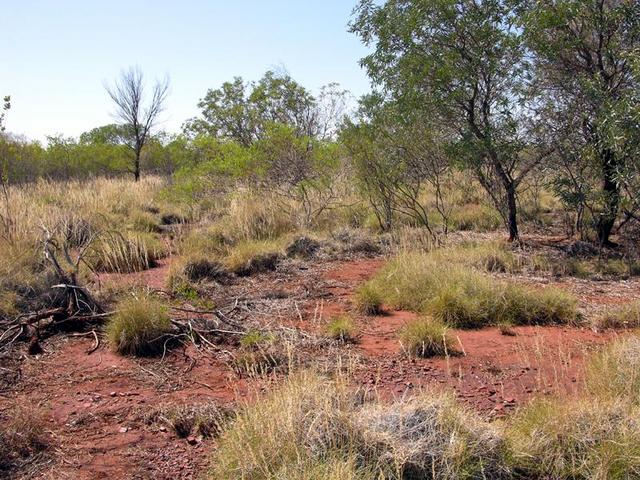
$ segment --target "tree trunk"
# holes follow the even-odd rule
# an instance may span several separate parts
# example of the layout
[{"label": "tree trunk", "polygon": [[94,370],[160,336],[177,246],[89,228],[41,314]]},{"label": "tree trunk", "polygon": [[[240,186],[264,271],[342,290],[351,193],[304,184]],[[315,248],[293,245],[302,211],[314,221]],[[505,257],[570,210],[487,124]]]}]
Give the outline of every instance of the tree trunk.
[{"label": "tree trunk", "polygon": [[136,149],[135,153],[134,168],[134,174],[135,182],[138,182],[140,179],[140,151]]},{"label": "tree trunk", "polygon": [[508,209],[507,214],[507,225],[509,232],[509,241],[513,242],[519,240],[518,224],[517,219],[517,213],[516,190],[515,186],[513,183],[508,186],[505,186],[507,198],[507,205]]},{"label": "tree trunk", "polygon": [[618,183],[616,177],[617,169],[615,153],[608,148],[600,153],[602,167],[603,179],[602,192],[604,197],[605,205],[604,210],[598,219],[597,228],[597,232],[598,240],[601,245],[611,245],[610,236],[618,214],[620,199],[620,192]]}]

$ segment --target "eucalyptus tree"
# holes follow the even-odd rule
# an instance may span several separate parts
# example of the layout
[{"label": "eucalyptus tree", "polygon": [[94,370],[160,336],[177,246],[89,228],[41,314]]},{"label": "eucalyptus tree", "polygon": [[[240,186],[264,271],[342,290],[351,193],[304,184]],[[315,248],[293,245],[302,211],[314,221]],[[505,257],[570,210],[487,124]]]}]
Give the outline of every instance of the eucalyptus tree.
[{"label": "eucalyptus tree", "polygon": [[518,5],[508,0],[388,0],[382,4],[369,0],[360,0],[350,29],[374,50],[361,61],[378,90],[406,111],[427,112],[430,122],[437,122],[451,139],[449,153],[452,159],[471,169],[503,217],[511,240],[518,240],[517,199],[518,189],[525,177],[552,152],[534,109],[536,98],[529,86],[529,61],[522,40],[522,29],[518,26],[519,14]]},{"label": "eucalyptus tree", "polygon": [[547,100],[544,106],[546,120],[555,132],[558,145],[558,160],[565,173],[558,178],[557,184],[563,197],[571,201],[579,213],[585,209],[589,210],[589,222],[601,244],[608,244],[617,219],[621,217],[623,222],[637,216],[637,210],[640,206],[638,157],[640,152],[640,3],[636,0],[538,0],[529,4],[522,20],[528,44],[534,54],[537,83]]}]

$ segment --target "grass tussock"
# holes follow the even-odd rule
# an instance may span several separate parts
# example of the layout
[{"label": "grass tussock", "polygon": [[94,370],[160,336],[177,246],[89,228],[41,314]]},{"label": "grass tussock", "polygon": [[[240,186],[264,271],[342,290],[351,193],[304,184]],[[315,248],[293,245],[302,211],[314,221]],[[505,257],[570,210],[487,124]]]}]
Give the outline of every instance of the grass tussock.
[{"label": "grass tussock", "polygon": [[354,342],[356,339],[356,327],[352,318],[346,315],[342,315],[331,318],[325,328],[326,334],[329,338],[343,342]]},{"label": "grass tussock", "polygon": [[116,234],[111,234],[102,238],[95,247],[93,254],[93,266],[96,271],[112,273],[131,273],[145,270],[156,266],[158,259],[162,256],[162,252],[158,242],[152,237],[146,237],[141,235],[127,236]]},{"label": "grass tussock", "polygon": [[242,409],[219,440],[219,447],[214,456],[210,478],[266,480],[291,478],[302,479],[349,478],[362,480],[422,478],[446,479],[473,478],[502,478],[509,470],[502,460],[503,443],[496,430],[456,404],[450,396],[439,394],[426,394],[410,401],[391,404],[364,405],[356,400],[357,396],[340,379],[332,381],[307,372],[301,372],[291,377],[277,390],[264,399]]},{"label": "grass tussock", "polygon": [[138,356],[151,355],[161,352],[164,346],[167,334],[171,332],[171,322],[166,308],[159,300],[148,294],[140,294],[125,298],[116,304],[116,313],[110,318],[106,328],[108,339],[114,350],[123,355],[134,355]]},{"label": "grass tussock", "polygon": [[270,241],[243,241],[234,246],[222,260],[223,265],[230,271],[242,276],[271,271],[275,270],[282,257],[281,247],[278,242]]},{"label": "grass tussock", "polygon": [[603,398],[625,398],[640,405],[640,337],[634,335],[617,341],[606,347],[592,357],[587,367],[586,380],[587,389],[591,394]]},{"label": "grass tussock", "polygon": [[50,440],[44,430],[45,422],[41,412],[37,409],[27,406],[22,406],[6,410],[0,418],[0,473],[9,472],[15,468],[31,461],[37,456],[43,453],[49,446]]},{"label": "grass tussock", "polygon": [[634,303],[613,309],[606,312],[597,317],[594,321],[594,326],[598,329],[633,329],[640,328],[640,302],[634,302]]},{"label": "grass tussock", "polygon": [[403,327],[399,333],[400,342],[403,348],[408,354],[421,357],[443,356],[457,353],[454,344],[448,333],[448,329],[445,325],[438,321],[427,317],[423,317],[412,321]]},{"label": "grass tussock", "polygon": [[638,478],[640,474],[640,411],[622,399],[603,400],[597,397],[565,402],[558,399],[537,401],[528,406],[512,419],[507,431],[513,455],[512,462],[522,478],[547,479],[625,479]]},{"label": "grass tussock", "polygon": [[240,340],[240,349],[235,354],[230,366],[240,375],[255,376],[261,376],[279,370],[287,369],[288,362],[291,358],[291,353],[292,345],[282,342],[276,335],[256,330],[249,330]]},{"label": "grass tussock", "polygon": [[354,295],[354,304],[357,310],[367,315],[377,315],[382,313],[382,309],[383,297],[371,283],[366,283],[357,289]]},{"label": "grass tussock", "polygon": [[357,294],[375,298],[397,309],[404,309],[428,314],[448,325],[457,328],[479,328],[484,326],[505,323],[516,325],[567,323],[575,321],[577,317],[577,301],[572,296],[557,289],[534,289],[503,280],[499,280],[469,267],[452,262],[442,263],[438,255],[411,253],[405,253],[396,256],[370,281],[360,288]]}]

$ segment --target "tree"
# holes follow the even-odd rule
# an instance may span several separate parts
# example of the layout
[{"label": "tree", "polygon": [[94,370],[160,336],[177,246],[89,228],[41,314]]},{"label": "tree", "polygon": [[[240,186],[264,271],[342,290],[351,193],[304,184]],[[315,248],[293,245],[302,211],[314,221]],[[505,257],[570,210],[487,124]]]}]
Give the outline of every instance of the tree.
[{"label": "tree", "polygon": [[530,115],[530,108],[535,100],[527,86],[527,59],[522,43],[522,32],[516,25],[518,14],[513,2],[505,0],[389,0],[379,6],[372,0],[361,0],[350,28],[368,45],[374,45],[374,51],[361,61],[374,83],[390,98],[407,111],[420,112],[431,120],[437,119],[453,140],[450,151],[453,159],[460,160],[473,171],[503,217],[511,240],[518,239],[517,202],[518,188],[524,179],[550,152],[535,115]]},{"label": "tree", "polygon": [[632,186],[637,179],[638,133],[640,117],[638,108],[640,81],[638,68],[640,49],[640,3],[636,0],[540,0],[529,4],[523,23],[528,44],[534,53],[539,88],[545,93],[545,116],[555,132],[558,145],[558,160],[566,173],[557,182],[576,204],[576,208],[589,210],[598,241],[603,245],[609,244],[614,225],[622,212],[627,218],[638,208],[638,195]]},{"label": "tree", "polygon": [[347,121],[341,133],[340,139],[350,153],[358,183],[373,209],[382,230],[392,229],[395,214],[399,214],[413,223],[426,228],[435,241],[436,236],[429,219],[430,206],[424,202],[423,193],[424,186],[429,183],[435,194],[435,208],[442,217],[444,234],[446,233],[448,210],[445,204],[442,187],[449,168],[449,163],[436,129],[419,116],[403,115],[395,103],[385,102],[377,95],[369,95],[362,98],[357,123]]},{"label": "tree", "polygon": [[0,133],[5,131],[5,124],[4,124],[6,113],[10,108],[11,106],[11,100],[10,96],[5,96],[3,99],[3,106],[2,111],[0,114]]},{"label": "tree", "polygon": [[197,105],[202,111],[202,117],[188,120],[183,127],[185,131],[194,134],[208,134],[217,138],[233,140],[244,146],[249,146],[266,136],[271,124],[281,124],[292,128],[296,136],[327,139],[336,135],[338,123],[346,109],[347,91],[339,89],[338,84],[331,84],[322,88],[318,99],[314,98],[310,92],[285,73],[277,73],[269,71],[257,82],[246,82],[238,76],[232,82],[225,82],[219,89],[210,89]]},{"label": "tree", "polygon": [[163,111],[169,88],[169,78],[155,82],[149,104],[145,106],[144,92],[145,88],[143,75],[139,68],[130,67],[130,69],[121,73],[120,77],[113,86],[104,86],[116,106],[115,116],[121,120],[122,126],[130,132],[126,137],[126,144],[134,152],[134,163],[132,172],[136,181],[140,180],[140,160],[142,151],[149,138],[161,112]]}]

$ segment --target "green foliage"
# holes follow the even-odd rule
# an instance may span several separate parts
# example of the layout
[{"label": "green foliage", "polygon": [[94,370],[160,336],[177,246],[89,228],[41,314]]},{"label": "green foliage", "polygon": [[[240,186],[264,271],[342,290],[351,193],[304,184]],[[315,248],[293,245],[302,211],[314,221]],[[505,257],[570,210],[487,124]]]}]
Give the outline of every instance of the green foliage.
[{"label": "green foliage", "polygon": [[279,74],[269,71],[256,83],[246,83],[238,76],[231,82],[225,82],[220,89],[210,89],[198,105],[202,110],[202,117],[189,120],[185,126],[185,130],[201,134],[205,133],[217,138],[232,140],[246,147],[261,138],[270,123],[278,123],[291,126],[299,136],[313,135],[314,123],[310,115],[316,105],[316,101],[307,90],[296,82],[287,74]]}]

